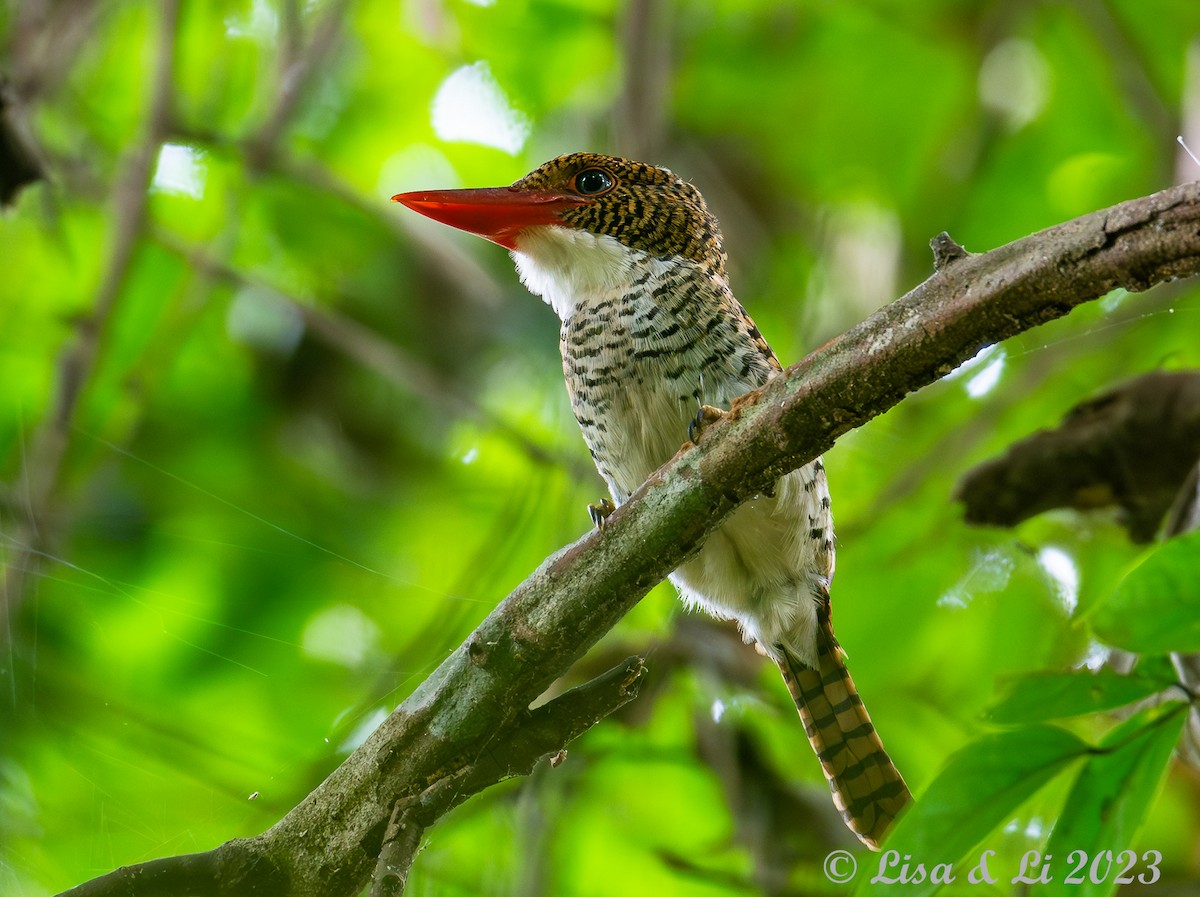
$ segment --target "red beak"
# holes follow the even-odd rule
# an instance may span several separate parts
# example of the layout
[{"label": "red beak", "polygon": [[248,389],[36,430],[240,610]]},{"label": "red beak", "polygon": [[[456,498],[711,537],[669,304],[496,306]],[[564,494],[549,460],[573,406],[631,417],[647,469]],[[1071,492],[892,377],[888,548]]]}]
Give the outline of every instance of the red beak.
[{"label": "red beak", "polygon": [[519,189],[512,187],[410,192],[394,195],[392,199],[423,215],[453,227],[479,235],[510,250],[516,249],[516,235],[528,227],[561,223],[559,212],[587,203],[587,199],[577,196]]}]

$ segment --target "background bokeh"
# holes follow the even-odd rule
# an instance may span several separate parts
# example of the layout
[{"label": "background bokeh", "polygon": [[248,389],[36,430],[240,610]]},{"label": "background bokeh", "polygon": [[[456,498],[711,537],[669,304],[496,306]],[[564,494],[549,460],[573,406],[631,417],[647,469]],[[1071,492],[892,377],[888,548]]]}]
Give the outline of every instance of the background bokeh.
[{"label": "background bokeh", "polygon": [[[266,829],[310,790],[544,557],[588,529],[585,505],[603,494],[564,398],[553,313],[521,288],[502,249],[423,220],[387,200],[404,189],[506,184],[558,153],[590,148],[667,165],[700,186],[724,227],[734,290],[788,364],[930,274],[929,239],[943,229],[972,251],[986,250],[1078,214],[1200,176],[1174,140],[1181,133],[1200,149],[1200,6],[1193,0],[866,0],[854,3],[772,0],[8,0],[0,5],[2,113],[13,145],[46,176],[18,193],[0,223],[0,894],[49,895],[123,864],[205,848]],[[1118,292],[997,348],[841,441],[827,457],[839,535],[834,617],[858,684],[895,759],[918,794],[955,751],[991,729],[982,715],[1006,675],[1099,663],[1104,653],[1079,620],[1139,554],[1110,515],[1050,513],[1011,532],[966,527],[952,493],[963,472],[1107,386],[1141,372],[1200,365],[1200,292],[1187,281],[1135,296]],[[575,743],[565,763],[475,797],[431,830],[408,885],[410,895],[843,894],[820,873],[828,849],[850,846],[779,679],[725,628],[684,614],[661,585],[569,677],[575,682],[630,652],[646,652],[652,676],[640,700]],[[1200,776],[1174,764],[1135,844],[1163,852],[1163,895],[1200,884]],[[1067,785],[1051,783],[996,838],[1006,857],[1043,843]],[[1070,724],[1089,739],[1112,724],[1100,714]]]}]

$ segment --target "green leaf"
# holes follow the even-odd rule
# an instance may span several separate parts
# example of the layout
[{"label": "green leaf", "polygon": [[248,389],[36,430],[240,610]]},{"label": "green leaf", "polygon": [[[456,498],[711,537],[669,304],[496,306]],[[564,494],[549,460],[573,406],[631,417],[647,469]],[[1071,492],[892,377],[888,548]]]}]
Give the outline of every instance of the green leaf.
[{"label": "green leaf", "polygon": [[1093,629],[1104,641],[1127,650],[1147,654],[1200,651],[1200,531],[1196,531],[1166,542],[1151,552],[1125,576],[1108,599],[1099,605],[1091,617]]},{"label": "green leaf", "polygon": [[[1054,726],[1034,725],[977,739],[953,755],[941,773],[901,819],[883,847],[924,864],[928,868],[941,863],[957,864],[984,837],[1012,816],[1015,810],[1067,765],[1091,749],[1072,733]],[[857,894],[903,893],[907,897],[924,897],[935,892],[940,885],[931,881],[890,886],[885,883],[872,884],[864,874],[860,879]]]},{"label": "green leaf", "polygon": [[1042,721],[1091,713],[1127,705],[1156,693],[1175,683],[1175,678],[1163,678],[1148,674],[1140,668],[1129,674],[1122,674],[1106,667],[1095,672],[1084,670],[1061,673],[1042,672],[1015,677],[1007,681],[1005,691],[986,714],[991,721],[1005,725]]},{"label": "green leaf", "polygon": [[1050,837],[1045,852],[1054,880],[1043,887],[1042,894],[1069,894],[1073,897],[1100,897],[1114,893],[1123,869],[1126,876],[1144,873],[1148,867],[1143,857],[1135,857],[1129,848],[1162,781],[1187,716],[1187,703],[1170,702],[1144,709],[1111,731],[1083,766]]}]

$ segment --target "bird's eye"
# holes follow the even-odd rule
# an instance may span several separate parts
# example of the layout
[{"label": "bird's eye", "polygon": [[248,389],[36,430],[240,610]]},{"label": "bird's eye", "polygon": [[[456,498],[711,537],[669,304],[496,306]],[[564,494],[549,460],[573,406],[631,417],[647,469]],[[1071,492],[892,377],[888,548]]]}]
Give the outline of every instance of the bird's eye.
[{"label": "bird's eye", "polygon": [[607,172],[601,169],[591,168],[580,173],[575,177],[574,186],[577,192],[583,195],[592,196],[603,194],[615,186],[615,181]]}]

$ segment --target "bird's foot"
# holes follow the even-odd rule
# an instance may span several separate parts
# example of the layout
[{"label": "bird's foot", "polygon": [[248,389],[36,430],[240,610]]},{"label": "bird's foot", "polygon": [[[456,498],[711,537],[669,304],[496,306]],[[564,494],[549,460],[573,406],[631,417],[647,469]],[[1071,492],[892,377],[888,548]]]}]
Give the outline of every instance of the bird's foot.
[{"label": "bird's foot", "polygon": [[609,498],[604,498],[600,502],[588,504],[587,509],[594,526],[598,529],[603,529],[605,521],[616,510],[616,506]]},{"label": "bird's foot", "polygon": [[694,417],[688,424],[688,435],[689,441],[696,443],[711,425],[725,416],[726,412],[711,405],[701,404]]}]

